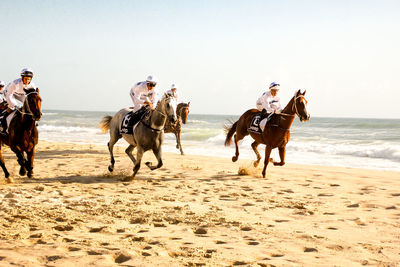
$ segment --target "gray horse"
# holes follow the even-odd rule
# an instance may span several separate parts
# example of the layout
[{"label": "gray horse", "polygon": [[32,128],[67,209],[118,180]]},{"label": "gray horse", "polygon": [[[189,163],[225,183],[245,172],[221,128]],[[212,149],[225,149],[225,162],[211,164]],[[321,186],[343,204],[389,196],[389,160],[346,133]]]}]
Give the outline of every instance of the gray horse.
[{"label": "gray horse", "polygon": [[[132,177],[125,179],[130,181],[134,178],[140,167],[143,153],[151,149],[158,160],[158,164],[154,167],[151,162],[144,163],[152,170],[159,168],[163,165],[162,160],[161,146],[164,140],[164,127],[167,119],[176,124],[176,118],[175,114],[176,104],[172,97],[167,97],[158,102],[156,108],[152,110],[139,122],[134,130],[133,134],[120,134],[120,127],[123,119],[127,113],[131,111],[130,109],[123,109],[116,113],[114,117],[106,116],[102,119],[98,127],[105,133],[109,130],[110,132],[110,140],[108,143],[108,147],[111,159],[111,163],[108,168],[111,173],[114,169],[114,163],[113,148],[116,142],[122,137],[130,144],[125,151],[134,164],[133,173]],[[137,147],[137,154],[135,159],[132,153],[135,147]]]}]

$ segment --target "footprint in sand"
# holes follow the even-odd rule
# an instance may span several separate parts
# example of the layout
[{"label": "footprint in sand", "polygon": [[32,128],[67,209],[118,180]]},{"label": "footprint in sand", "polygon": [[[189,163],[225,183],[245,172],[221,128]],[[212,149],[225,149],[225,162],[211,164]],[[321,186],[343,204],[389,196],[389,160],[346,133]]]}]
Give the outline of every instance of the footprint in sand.
[{"label": "footprint in sand", "polygon": [[255,241],[250,241],[246,244],[251,245],[259,245],[259,242]]},{"label": "footprint in sand", "polygon": [[305,252],[317,252],[319,251],[315,248],[308,247],[304,247],[303,250]]},{"label": "footprint in sand", "polygon": [[285,219],[278,219],[273,221],[276,221],[274,222],[280,223],[285,222],[289,222],[289,220]]},{"label": "footprint in sand", "polygon": [[334,196],[334,194],[330,193],[321,193],[316,196],[329,197]]},{"label": "footprint in sand", "polygon": [[120,264],[129,260],[132,258],[130,255],[122,253],[115,255],[115,260],[114,258],[115,263],[116,263]]},{"label": "footprint in sand", "polygon": [[227,244],[227,242],[219,240],[215,241],[216,244]]}]

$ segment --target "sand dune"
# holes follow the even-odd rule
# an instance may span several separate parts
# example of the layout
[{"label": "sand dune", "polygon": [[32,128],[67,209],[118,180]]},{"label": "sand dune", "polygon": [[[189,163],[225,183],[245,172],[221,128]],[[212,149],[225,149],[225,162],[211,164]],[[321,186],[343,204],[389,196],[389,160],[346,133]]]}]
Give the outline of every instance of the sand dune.
[{"label": "sand dune", "polygon": [[[8,185],[2,177],[0,187],[0,266],[111,266],[115,265],[132,266],[299,266],[398,266],[400,262],[400,173],[357,169],[287,164],[283,167],[269,166],[266,180],[261,178],[261,169],[251,169],[251,162],[246,160],[233,163],[228,159],[164,153],[164,167],[152,172],[143,164],[135,180],[123,183],[121,179],[131,175],[133,166],[121,146],[115,149],[116,160],[115,173],[109,174],[107,170],[109,159],[106,147],[45,142],[41,141],[38,147],[34,171],[35,179],[19,178],[16,157],[4,146],[6,163],[15,182]],[[251,175],[238,175],[239,166],[248,169]],[[149,151],[145,156],[145,160],[156,161]]]}]

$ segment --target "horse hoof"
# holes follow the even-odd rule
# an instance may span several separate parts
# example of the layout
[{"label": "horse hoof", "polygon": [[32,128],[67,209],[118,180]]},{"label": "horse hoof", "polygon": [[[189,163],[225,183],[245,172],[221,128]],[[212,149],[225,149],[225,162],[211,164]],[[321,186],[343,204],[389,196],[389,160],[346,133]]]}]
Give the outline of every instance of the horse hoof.
[{"label": "horse hoof", "polygon": [[176,145],[176,149],[179,149],[179,145]]},{"label": "horse hoof", "polygon": [[235,163],[238,159],[238,157],[234,156],[232,158],[233,163],[234,161]]},{"label": "horse hoof", "polygon": [[145,165],[149,167],[150,169],[152,165],[152,163],[151,162],[146,162]]},{"label": "horse hoof", "polygon": [[8,178],[7,180],[6,178],[6,182],[9,184],[14,183],[14,180],[12,178]]},{"label": "horse hoof", "polygon": [[130,177],[126,177],[120,180],[127,182],[127,181],[131,181],[135,178],[132,176]]},{"label": "horse hoof", "polygon": [[109,172],[113,172],[113,167],[112,166],[108,166],[108,168]]},{"label": "horse hoof", "polygon": [[19,172],[19,174],[20,176],[24,176],[26,174],[26,170],[21,168]]},{"label": "horse hoof", "polygon": [[253,165],[255,168],[258,167],[259,163],[260,162],[255,161],[253,164]]},{"label": "horse hoof", "polygon": [[33,172],[31,171],[30,173],[28,170],[27,177],[29,178],[33,178]]}]

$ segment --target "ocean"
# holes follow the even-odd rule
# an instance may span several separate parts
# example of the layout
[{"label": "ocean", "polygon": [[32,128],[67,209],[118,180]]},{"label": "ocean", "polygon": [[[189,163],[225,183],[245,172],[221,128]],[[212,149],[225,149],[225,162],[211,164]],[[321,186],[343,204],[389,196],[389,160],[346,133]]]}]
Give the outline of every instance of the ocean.
[{"label": "ocean", "polygon": [[[311,117],[310,121],[301,123],[297,117],[291,129],[291,139],[287,145],[286,162],[291,163],[346,167],[395,171],[400,172],[400,119],[377,119],[333,118]],[[114,115],[114,112],[63,111],[59,110],[44,110],[42,119],[39,123],[39,139],[54,142],[66,142],[84,144],[104,145],[105,150],[109,137],[108,133],[103,135],[97,126],[104,115]],[[236,121],[239,117],[238,115],[212,115],[190,114],[188,123],[183,125],[181,141],[185,154],[191,154],[231,158],[234,154],[234,143],[229,147],[224,147],[225,134],[222,126],[228,123],[228,119]],[[251,148],[252,138],[247,136],[239,145],[241,159],[256,159],[255,155]],[[174,134],[165,134],[165,142],[163,146],[163,151],[180,154],[179,150],[175,148],[176,143]],[[275,160],[279,160],[278,150],[274,149],[271,155]],[[116,145],[127,146],[126,142],[122,138]],[[259,145],[259,150],[262,156],[265,145]]]}]

